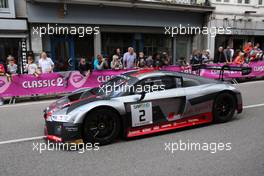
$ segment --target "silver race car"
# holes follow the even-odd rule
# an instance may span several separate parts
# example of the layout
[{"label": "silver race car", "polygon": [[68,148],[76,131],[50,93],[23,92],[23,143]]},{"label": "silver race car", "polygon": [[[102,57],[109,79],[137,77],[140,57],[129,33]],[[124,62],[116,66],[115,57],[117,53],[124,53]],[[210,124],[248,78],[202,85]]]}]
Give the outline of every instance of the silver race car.
[{"label": "silver race car", "polygon": [[95,143],[96,142],[102,145],[110,143],[120,136],[124,136],[128,138],[191,126],[214,122],[226,122],[232,119],[235,112],[242,113],[242,98],[240,92],[230,84],[221,81],[204,78],[190,74],[150,69],[143,70],[131,71],[115,77],[103,84],[99,87],[90,89],[82,89],[60,99],[45,109],[44,113],[45,123],[45,133],[48,140],[52,140],[58,142],[70,142],[79,141]]}]

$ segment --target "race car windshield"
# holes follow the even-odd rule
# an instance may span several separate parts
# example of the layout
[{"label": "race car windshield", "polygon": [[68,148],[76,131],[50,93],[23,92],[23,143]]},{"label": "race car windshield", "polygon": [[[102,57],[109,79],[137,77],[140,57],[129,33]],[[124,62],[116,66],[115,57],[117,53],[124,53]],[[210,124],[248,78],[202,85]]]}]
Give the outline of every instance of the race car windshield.
[{"label": "race car windshield", "polygon": [[95,90],[95,94],[98,96],[116,97],[118,96],[125,91],[126,91],[126,86],[128,83],[128,79],[127,77],[123,77],[119,76],[111,79],[100,86]]}]

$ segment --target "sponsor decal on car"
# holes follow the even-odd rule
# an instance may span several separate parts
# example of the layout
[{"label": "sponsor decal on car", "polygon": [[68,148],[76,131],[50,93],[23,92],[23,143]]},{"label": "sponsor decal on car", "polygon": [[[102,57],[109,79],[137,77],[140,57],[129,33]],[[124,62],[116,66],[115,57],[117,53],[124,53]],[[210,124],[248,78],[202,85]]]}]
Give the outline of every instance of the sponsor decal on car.
[{"label": "sponsor decal on car", "polygon": [[198,115],[193,116],[188,118],[182,119],[177,120],[173,122],[169,122],[151,126],[143,127],[139,127],[136,129],[129,129],[128,132],[127,137],[134,137],[149,134],[165,131],[181,128],[195,125],[212,122],[212,113],[210,112],[206,113],[205,113]]}]

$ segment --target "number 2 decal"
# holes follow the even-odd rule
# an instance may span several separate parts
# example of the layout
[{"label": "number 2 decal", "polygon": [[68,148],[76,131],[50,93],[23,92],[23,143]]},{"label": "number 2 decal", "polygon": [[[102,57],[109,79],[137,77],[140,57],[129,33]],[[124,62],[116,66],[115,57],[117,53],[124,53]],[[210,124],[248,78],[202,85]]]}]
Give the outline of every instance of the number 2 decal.
[{"label": "number 2 decal", "polygon": [[140,114],[141,113],[139,117],[139,119],[141,122],[147,120],[144,118],[145,114],[145,110],[139,110]]},{"label": "number 2 decal", "polygon": [[143,102],[145,103],[136,104],[132,104],[131,107],[132,126],[132,127],[141,126],[154,123],[153,122],[152,111],[152,103],[150,102]]}]

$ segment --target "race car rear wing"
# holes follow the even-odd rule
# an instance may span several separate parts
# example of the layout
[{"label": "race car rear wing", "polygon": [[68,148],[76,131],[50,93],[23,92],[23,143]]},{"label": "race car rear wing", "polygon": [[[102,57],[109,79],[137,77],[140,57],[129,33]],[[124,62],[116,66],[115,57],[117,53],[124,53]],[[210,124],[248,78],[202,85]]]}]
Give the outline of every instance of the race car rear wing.
[{"label": "race car rear wing", "polygon": [[192,71],[198,71],[199,76],[200,74],[200,70],[202,69],[217,70],[221,71],[219,73],[219,79],[223,81],[224,81],[224,71],[234,71],[241,72],[243,76],[244,75],[247,75],[251,73],[252,69],[251,67],[239,66],[234,66],[228,65],[218,66],[202,64],[196,64],[198,65],[193,65],[192,67]]}]

